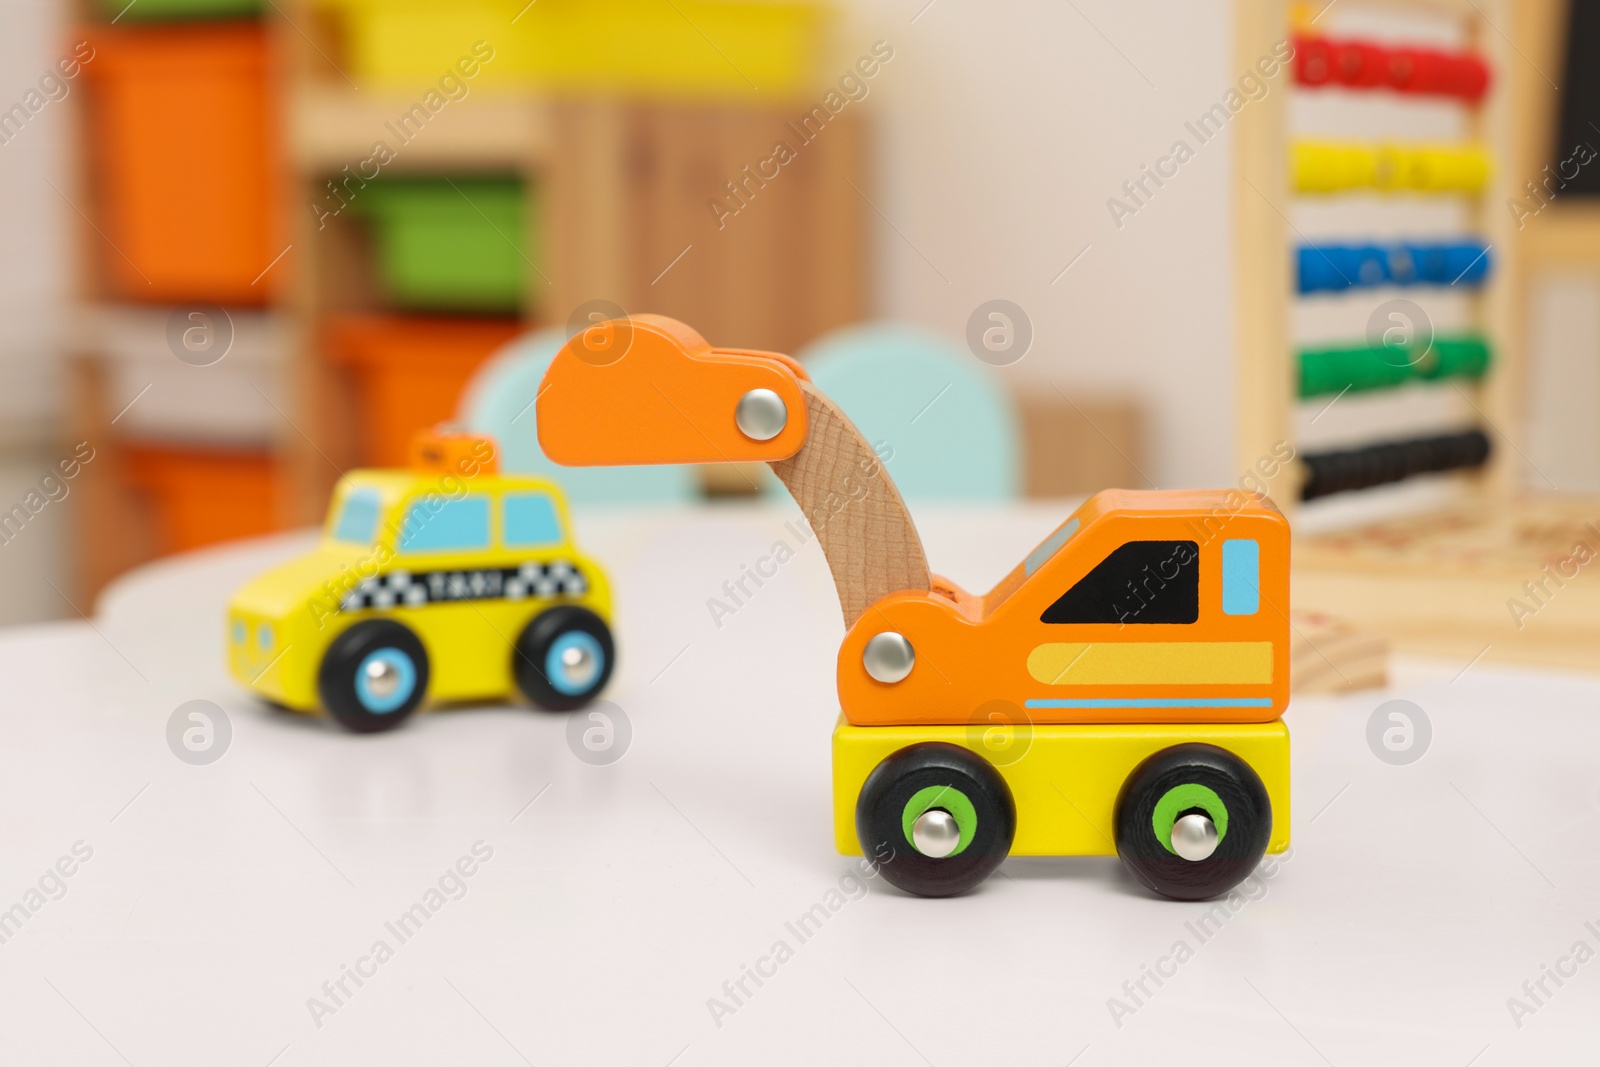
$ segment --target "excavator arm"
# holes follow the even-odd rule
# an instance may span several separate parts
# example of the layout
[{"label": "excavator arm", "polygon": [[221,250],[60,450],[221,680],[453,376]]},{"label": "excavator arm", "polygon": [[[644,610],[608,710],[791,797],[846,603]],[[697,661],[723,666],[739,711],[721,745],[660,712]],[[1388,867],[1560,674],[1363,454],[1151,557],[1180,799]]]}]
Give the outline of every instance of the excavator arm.
[{"label": "excavator arm", "polygon": [[663,316],[643,315],[595,325],[571,338],[550,365],[536,400],[540,446],[554,462],[570,466],[767,461],[796,501],[822,547],[834,579],[847,629],[877,600],[894,592],[932,589],[923,545],[901,496],[874,449],[838,406],[812,386],[803,368],[793,358],[773,353],[714,348],[685,324]]}]

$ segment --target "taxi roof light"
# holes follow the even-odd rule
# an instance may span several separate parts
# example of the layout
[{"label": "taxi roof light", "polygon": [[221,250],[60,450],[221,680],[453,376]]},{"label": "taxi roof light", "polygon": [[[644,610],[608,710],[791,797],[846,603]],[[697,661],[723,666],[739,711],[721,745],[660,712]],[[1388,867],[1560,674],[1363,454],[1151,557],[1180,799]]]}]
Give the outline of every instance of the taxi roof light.
[{"label": "taxi roof light", "polygon": [[413,438],[409,458],[409,466],[414,470],[438,473],[463,473],[469,469],[478,473],[494,474],[499,472],[499,452],[492,438],[485,435],[470,433],[456,426],[446,424],[420,432]]}]

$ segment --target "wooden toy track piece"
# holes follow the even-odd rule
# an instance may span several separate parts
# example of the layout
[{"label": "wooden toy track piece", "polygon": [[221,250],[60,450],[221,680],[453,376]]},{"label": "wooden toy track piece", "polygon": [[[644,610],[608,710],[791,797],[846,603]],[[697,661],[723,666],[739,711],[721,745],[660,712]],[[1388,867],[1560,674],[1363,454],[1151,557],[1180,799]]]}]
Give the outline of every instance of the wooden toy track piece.
[{"label": "wooden toy track piece", "polygon": [[1384,687],[1388,684],[1388,640],[1378,632],[1320,612],[1291,611],[1291,689],[1293,693],[1332,693]]},{"label": "wooden toy track piece", "polygon": [[906,505],[875,451],[841,409],[808,382],[801,383],[809,418],[809,435],[800,450],[790,458],[769,463],[796,501],[819,540],[837,588],[846,629],[850,628],[872,603],[892,593],[908,590],[930,591],[932,583],[924,549]]}]

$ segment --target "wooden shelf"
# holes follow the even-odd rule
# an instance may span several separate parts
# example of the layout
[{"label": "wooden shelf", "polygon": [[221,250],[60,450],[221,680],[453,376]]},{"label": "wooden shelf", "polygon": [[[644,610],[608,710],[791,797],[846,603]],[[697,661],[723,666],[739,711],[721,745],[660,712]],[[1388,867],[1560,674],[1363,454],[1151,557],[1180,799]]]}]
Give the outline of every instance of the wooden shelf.
[{"label": "wooden shelf", "polygon": [[354,170],[374,155],[375,145],[382,141],[396,156],[382,170],[492,170],[519,171],[547,164],[552,150],[552,113],[548,99],[538,95],[478,91],[429,117],[425,125],[402,127],[401,119],[417,105],[417,94],[360,92],[334,84],[314,83],[292,89],[288,101],[288,149],[292,166],[313,174],[335,174],[347,165]]},{"label": "wooden shelf", "polygon": [[[790,351],[828,330],[857,321],[866,313],[866,206],[858,190],[870,190],[858,107],[828,123],[825,135],[800,141],[799,157],[761,187],[752,206],[723,230],[707,205],[769,155],[792,115],[792,102],[741,103],[567,96],[481,87],[402,130],[428,88],[360,91],[339,75],[341,31],[314,0],[278,0],[262,14],[277,57],[282,145],[278,180],[285,255],[273,267],[278,285],[271,310],[283,316],[283,394],[272,400],[272,450],[281,470],[279,511],[285,525],[319,521],[338,473],[369,461],[361,445],[359,382],[320,350],[327,318],[345,311],[386,309],[369,223],[358,211],[317,214],[330,180],[348,170],[370,182],[377,144],[395,153],[380,173],[517,174],[536,185],[524,235],[532,262],[521,317],[528,327],[563,321],[583,302],[603,298],[633,313],[655,311],[681,317],[718,343]],[[155,549],[148,510],[132,491],[116,447],[128,426],[105,429],[118,405],[104,344],[89,337],[74,350],[72,424],[103,447],[79,539],[81,592],[92,594],[118,572],[149,559]],[[80,231],[79,299],[90,308],[105,298],[94,267],[108,252],[95,222],[87,134],[80,131],[74,145],[81,151],[65,191],[87,213]],[[66,106],[76,115],[88,88]]]}]

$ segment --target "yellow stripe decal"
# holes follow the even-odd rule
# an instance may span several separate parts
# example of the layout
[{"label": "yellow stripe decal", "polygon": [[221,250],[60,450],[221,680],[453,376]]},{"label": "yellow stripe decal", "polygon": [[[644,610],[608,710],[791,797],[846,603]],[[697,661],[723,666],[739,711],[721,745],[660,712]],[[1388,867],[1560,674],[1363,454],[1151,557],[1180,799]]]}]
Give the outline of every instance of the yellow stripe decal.
[{"label": "yellow stripe decal", "polygon": [[1028,657],[1027,667],[1033,680],[1050,685],[1243,684],[1270,684],[1273,680],[1274,656],[1272,642],[1104,642],[1096,643],[1049,643],[1036,646]]}]

